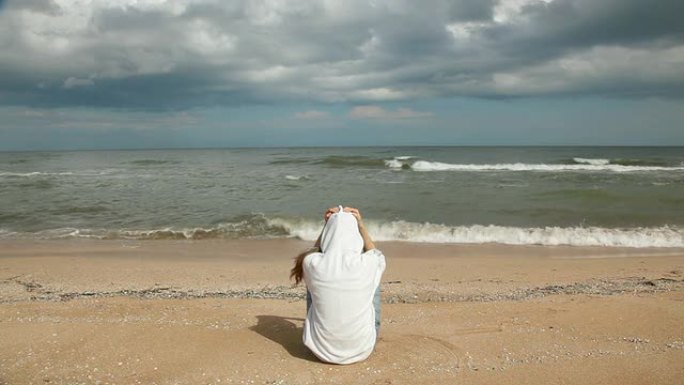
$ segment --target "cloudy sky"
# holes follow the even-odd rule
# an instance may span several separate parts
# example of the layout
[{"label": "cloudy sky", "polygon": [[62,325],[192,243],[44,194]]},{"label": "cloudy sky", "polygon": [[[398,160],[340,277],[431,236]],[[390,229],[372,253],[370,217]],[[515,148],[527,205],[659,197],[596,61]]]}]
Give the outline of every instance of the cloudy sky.
[{"label": "cloudy sky", "polygon": [[684,2],[680,0],[373,0],[290,0],[0,0],[0,150],[33,149],[349,145],[564,145],[684,145]]}]

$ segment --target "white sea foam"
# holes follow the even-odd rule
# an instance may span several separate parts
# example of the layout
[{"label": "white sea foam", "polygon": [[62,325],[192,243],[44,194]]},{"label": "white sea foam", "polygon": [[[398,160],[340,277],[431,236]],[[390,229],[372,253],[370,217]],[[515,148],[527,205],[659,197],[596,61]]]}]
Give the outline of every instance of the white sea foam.
[{"label": "white sea foam", "polygon": [[16,237],[17,233],[13,231],[8,230],[3,228],[0,228],[0,239]]},{"label": "white sea foam", "polygon": [[403,162],[395,158],[396,159],[386,160],[384,161],[386,166],[393,169],[401,169],[403,165]]},{"label": "white sea foam", "polygon": [[0,176],[7,176],[22,177],[45,176],[53,176],[72,175],[75,173],[71,172],[39,172],[35,171],[37,172],[27,172],[23,173],[17,172],[0,172]]},{"label": "white sea foam", "polygon": [[580,164],[599,165],[605,165],[610,164],[610,160],[608,159],[594,158],[584,158],[576,157],[572,160],[576,163]]},{"label": "white sea foam", "polygon": [[403,155],[401,156],[395,156],[394,158],[387,160],[385,160],[385,166],[389,167],[389,168],[397,170],[404,168],[404,166],[410,165],[411,164],[410,160],[418,158],[412,155]]},{"label": "white sea foam", "polygon": [[410,162],[405,162],[412,159],[416,159],[417,157],[415,156],[405,155],[403,156],[397,156],[390,160],[385,160],[384,162],[387,167],[394,169],[400,169],[404,167],[404,165],[410,164]]},{"label": "white sea foam", "polygon": [[9,177],[26,177],[49,176],[87,176],[85,177],[94,176],[98,176],[111,174],[117,171],[116,169],[110,169],[94,170],[85,170],[78,172],[65,171],[57,172],[34,171],[30,172],[18,172],[0,171],[0,177],[4,176]]},{"label": "white sea foam", "polygon": [[[558,227],[526,228],[490,225],[452,226],[427,223],[416,223],[403,221],[383,222],[369,221],[367,226],[374,239],[381,241],[401,241],[435,243],[477,244],[484,243],[495,243],[515,245],[553,245],[631,247],[639,248],[650,247],[684,247],[684,228],[670,227],[615,229],[596,227]],[[292,236],[307,240],[314,240],[318,237],[321,227],[320,223],[298,221],[294,222],[281,219],[270,219],[269,223],[282,227]]]},{"label": "white sea foam", "polygon": [[[622,247],[642,248],[651,247],[684,247],[684,227],[668,226],[645,228],[635,228],[615,229],[596,227],[533,227],[527,228],[490,225],[450,226],[438,224],[401,221],[384,222],[374,221],[367,221],[367,226],[374,239],[380,241],[402,241],[423,243],[472,244],[494,243],[514,245],[554,245]],[[0,239],[25,238],[53,239],[74,238],[115,239],[154,239],[161,240],[186,239],[247,238],[295,237],[313,242],[321,232],[322,222],[298,219],[268,218],[260,217],[261,219],[222,224],[208,228],[163,228],[146,230],[61,228],[30,233],[13,232],[7,229],[0,229]]]},{"label": "white sea foam", "polygon": [[286,175],[285,178],[289,180],[296,181],[298,181],[304,179],[308,179],[308,177],[303,175],[302,176],[290,175]]},{"label": "white sea foam", "polygon": [[40,231],[33,233],[10,232],[3,237],[8,238],[27,238],[36,237],[40,239],[50,239],[73,238],[86,238],[101,239],[106,238],[102,235],[105,231],[101,231],[89,229],[81,229],[69,227],[65,227],[63,228],[59,228]]},{"label": "white sea foam", "polygon": [[530,171],[553,172],[582,171],[598,171],[621,172],[656,171],[684,171],[684,167],[639,166],[631,166],[608,164],[531,164],[521,163],[499,164],[453,164],[420,160],[415,162],[411,165],[411,169],[418,171],[461,171],[465,172],[472,171],[478,172],[487,171]]},{"label": "white sea foam", "polygon": [[178,228],[170,227],[137,230],[129,229],[107,229],[103,228],[93,229],[84,228],[80,229],[68,227],[44,230],[36,232],[15,232],[0,230],[0,238],[10,239],[14,238],[27,239],[33,238],[44,239],[65,239],[74,238],[97,239],[157,240],[194,240],[224,238],[238,238],[288,236],[281,228],[261,228],[258,224],[248,221],[239,221],[241,222],[223,223],[213,227],[204,228],[200,227]]}]

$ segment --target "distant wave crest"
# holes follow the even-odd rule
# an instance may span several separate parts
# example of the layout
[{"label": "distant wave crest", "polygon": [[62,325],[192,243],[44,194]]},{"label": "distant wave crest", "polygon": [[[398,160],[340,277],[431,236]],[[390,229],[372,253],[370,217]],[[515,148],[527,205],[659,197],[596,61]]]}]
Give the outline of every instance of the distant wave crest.
[{"label": "distant wave crest", "polygon": [[66,171],[36,171],[20,172],[4,171],[0,171],[0,177],[15,178],[49,177],[62,176],[69,176],[84,177],[98,176],[110,174],[115,170],[109,169],[105,169],[103,170],[88,170],[76,172]]},{"label": "distant wave crest", "polygon": [[684,166],[662,166],[627,164],[615,164],[610,160],[606,159],[580,158],[573,158],[571,164],[519,163],[466,164],[437,162],[435,161],[404,159],[400,157],[396,157],[385,161],[386,167],[397,170],[406,169],[422,172],[453,171],[468,172],[509,171],[558,172],[596,171],[609,172],[638,172],[661,171],[684,171]]},{"label": "distant wave crest", "polygon": [[600,165],[605,165],[610,164],[610,160],[609,159],[605,159],[597,158],[598,159],[590,158],[585,158],[575,157],[572,161],[578,164]]},{"label": "distant wave crest", "polygon": [[296,181],[309,179],[309,177],[305,175],[287,175],[286,174],[285,179],[293,181]]},{"label": "distant wave crest", "polygon": [[45,172],[36,171],[32,172],[0,172],[0,176],[11,177],[25,177],[46,176],[55,176],[74,175],[74,172]]}]

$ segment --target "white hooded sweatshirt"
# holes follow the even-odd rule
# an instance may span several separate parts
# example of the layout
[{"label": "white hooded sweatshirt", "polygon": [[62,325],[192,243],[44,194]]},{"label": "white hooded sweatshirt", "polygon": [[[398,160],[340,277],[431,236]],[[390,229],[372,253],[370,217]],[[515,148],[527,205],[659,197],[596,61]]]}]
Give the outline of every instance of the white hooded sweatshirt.
[{"label": "white hooded sweatshirt", "polygon": [[358,229],[358,224],[354,215],[340,211],[329,218],[323,231],[321,239],[321,252],[308,255],[303,262],[304,279],[312,298],[312,304],[304,322],[303,339],[305,345],[322,361],[338,364],[349,364],[366,359],[372,352],[376,341],[375,312],[372,301],[375,291],[379,284],[386,265],[384,255],[376,248],[363,253],[364,243]]}]

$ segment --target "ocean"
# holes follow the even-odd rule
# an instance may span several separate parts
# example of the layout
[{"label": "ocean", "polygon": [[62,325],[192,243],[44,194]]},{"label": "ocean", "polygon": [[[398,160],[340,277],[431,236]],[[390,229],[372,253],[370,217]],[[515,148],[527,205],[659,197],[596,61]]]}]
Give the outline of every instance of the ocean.
[{"label": "ocean", "polygon": [[504,244],[651,247],[684,247],[684,147],[360,147],[351,148],[282,148],[40,152],[0,152],[0,239],[51,239],[76,238],[121,239],[191,239],[296,237],[315,240],[323,224],[322,215],[326,208],[340,204],[359,207],[375,240],[448,243],[500,243]]}]

